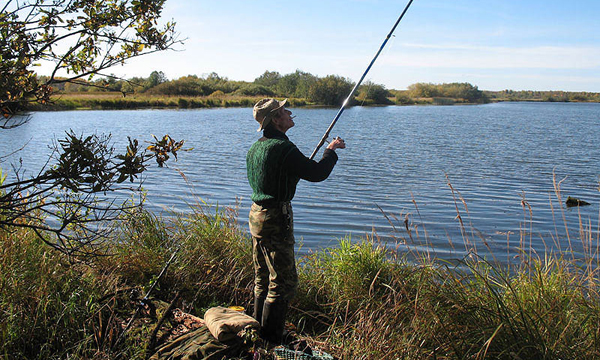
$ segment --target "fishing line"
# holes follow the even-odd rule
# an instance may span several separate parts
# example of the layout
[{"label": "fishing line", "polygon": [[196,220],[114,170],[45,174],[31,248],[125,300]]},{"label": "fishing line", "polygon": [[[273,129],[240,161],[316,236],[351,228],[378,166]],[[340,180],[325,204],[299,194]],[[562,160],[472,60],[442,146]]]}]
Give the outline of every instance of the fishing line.
[{"label": "fishing line", "polygon": [[344,101],[340,109],[317,146],[311,155],[309,159],[314,159],[315,155],[323,145],[329,136],[330,133],[335,124],[340,117],[349,101],[356,91],[364,79],[378,57],[382,51],[388,41],[392,36],[394,31],[402,19],[409,8],[413,1],[414,0],[410,0],[389,33],[386,37],[376,54],[359,80],[351,91],[347,98]]},{"label": "fishing line", "polygon": [[370,92],[371,88],[373,84],[373,83],[370,79],[368,82],[368,87],[366,93],[366,94],[363,99],[360,106],[362,107],[367,99]]},{"label": "fishing line", "polygon": [[[377,85],[372,81],[372,78],[368,79],[367,78],[368,87],[366,92],[366,96],[363,99],[360,105],[362,107],[364,104],[370,93],[373,86],[373,85]],[[382,54],[389,53],[394,46],[396,37],[395,35],[392,35],[392,38],[389,44]]]}]

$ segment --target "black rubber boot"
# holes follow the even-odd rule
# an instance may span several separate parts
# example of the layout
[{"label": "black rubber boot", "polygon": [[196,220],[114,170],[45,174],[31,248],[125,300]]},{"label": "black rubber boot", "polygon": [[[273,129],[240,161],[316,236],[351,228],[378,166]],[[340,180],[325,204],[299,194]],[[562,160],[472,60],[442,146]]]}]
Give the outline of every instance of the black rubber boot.
[{"label": "black rubber boot", "polygon": [[286,316],[288,305],[286,301],[279,301],[275,302],[265,302],[264,305],[261,324],[262,325],[261,332],[261,337],[265,340],[272,344],[281,344],[282,340]]},{"label": "black rubber boot", "polygon": [[258,297],[255,296],[254,301],[254,309],[253,316],[260,324],[262,321],[262,317],[265,300],[266,296]]}]

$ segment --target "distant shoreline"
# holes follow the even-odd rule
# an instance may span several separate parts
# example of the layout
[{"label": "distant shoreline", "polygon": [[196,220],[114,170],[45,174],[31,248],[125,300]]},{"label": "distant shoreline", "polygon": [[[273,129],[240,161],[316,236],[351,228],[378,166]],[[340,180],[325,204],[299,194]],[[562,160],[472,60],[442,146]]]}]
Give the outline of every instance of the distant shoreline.
[{"label": "distant shoreline", "polygon": [[[44,105],[34,104],[29,107],[27,111],[57,111],[80,110],[112,110],[135,109],[187,109],[210,108],[251,107],[264,96],[197,96],[193,97],[185,96],[158,96],[140,95],[124,96],[120,93],[113,92],[97,93],[84,94],[79,93],[56,95],[52,104]],[[574,100],[564,101],[537,99],[490,98],[485,102],[470,102],[459,99],[440,97],[433,97],[429,98],[418,98],[400,102],[391,97],[388,104],[376,104],[365,101],[356,101],[350,106],[400,106],[423,105],[441,106],[462,105],[470,105],[486,103],[507,102],[557,102],[600,103],[600,100]],[[287,100],[292,107],[310,107],[337,108],[332,106],[310,103],[304,99],[291,98]]]},{"label": "distant shoreline", "polygon": [[438,105],[481,104],[504,101],[563,102],[600,102],[600,93],[582,92],[518,90],[503,90],[499,91],[481,90],[476,85],[465,82],[437,83],[418,82],[408,86],[406,90],[386,89],[385,86],[368,81],[356,88],[354,83],[349,79],[334,75],[320,77],[299,70],[293,73],[283,75],[277,72],[267,71],[252,82],[230,80],[213,73],[200,77],[192,75],[170,80],[161,72],[154,71],[148,78],[132,78],[128,80],[112,78],[99,78],[92,81],[84,81],[72,83],[40,77],[40,81],[48,81],[53,91],[50,106],[33,102],[27,110],[34,111],[61,110],[83,110],[88,109],[103,110],[160,108],[185,109],[206,108],[251,107],[259,100],[266,97],[287,98],[291,107],[323,107],[338,108],[352,92],[348,105],[376,106],[395,105]]}]

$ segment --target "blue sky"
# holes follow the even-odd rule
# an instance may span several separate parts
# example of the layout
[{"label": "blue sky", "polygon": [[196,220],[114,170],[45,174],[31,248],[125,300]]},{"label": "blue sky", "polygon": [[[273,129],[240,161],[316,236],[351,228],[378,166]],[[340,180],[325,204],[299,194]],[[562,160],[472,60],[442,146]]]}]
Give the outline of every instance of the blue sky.
[{"label": "blue sky", "polygon": [[[404,89],[414,82],[469,82],[487,90],[559,90],[600,92],[600,0],[559,1],[551,0],[414,0],[413,4],[369,74],[368,79],[392,89]],[[113,69],[115,74],[126,76],[148,76],[153,69],[163,71],[170,80],[190,74],[202,75],[213,72],[230,79],[251,81],[267,70],[288,74],[298,69],[320,76],[334,74],[358,80],[408,1],[372,0],[320,0],[288,1],[236,0],[204,1],[167,0],[163,15],[166,20],[175,19],[180,37],[186,41],[178,50],[149,55]]]}]

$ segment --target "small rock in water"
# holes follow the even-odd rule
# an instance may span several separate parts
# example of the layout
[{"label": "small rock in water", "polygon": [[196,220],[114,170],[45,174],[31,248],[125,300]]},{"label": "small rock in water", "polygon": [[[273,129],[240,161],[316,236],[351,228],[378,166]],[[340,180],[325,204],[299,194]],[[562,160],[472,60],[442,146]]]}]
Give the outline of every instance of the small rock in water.
[{"label": "small rock in water", "polygon": [[580,206],[591,205],[588,202],[569,196],[566,201],[566,206],[569,207]]}]

